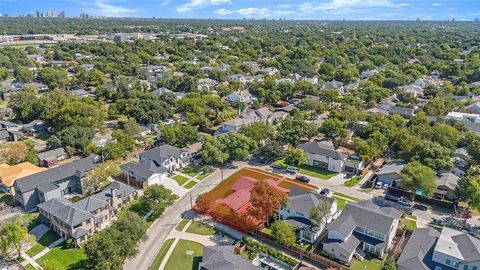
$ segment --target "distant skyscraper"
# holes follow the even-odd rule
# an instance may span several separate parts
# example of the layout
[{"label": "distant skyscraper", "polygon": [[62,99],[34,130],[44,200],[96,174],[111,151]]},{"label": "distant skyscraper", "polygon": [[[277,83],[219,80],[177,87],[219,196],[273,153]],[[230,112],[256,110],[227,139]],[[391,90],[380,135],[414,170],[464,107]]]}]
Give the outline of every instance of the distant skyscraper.
[{"label": "distant skyscraper", "polygon": [[59,14],[59,18],[65,18],[65,12],[63,11],[62,10]]},{"label": "distant skyscraper", "polygon": [[37,18],[40,17],[40,12],[38,11],[36,11],[36,16]]}]

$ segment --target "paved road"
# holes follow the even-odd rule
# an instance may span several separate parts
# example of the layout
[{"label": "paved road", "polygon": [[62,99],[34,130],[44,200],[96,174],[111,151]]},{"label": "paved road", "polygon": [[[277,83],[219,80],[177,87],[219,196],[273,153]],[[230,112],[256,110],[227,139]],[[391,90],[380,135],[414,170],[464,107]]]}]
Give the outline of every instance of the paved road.
[{"label": "paved road", "polygon": [[[124,270],[141,269],[147,269],[152,262],[155,256],[160,249],[168,235],[176,226],[179,223],[183,216],[188,215],[188,210],[190,210],[190,194],[192,199],[194,201],[198,194],[203,193],[217,185],[221,180],[221,171],[218,170],[198,184],[188,192],[172,206],[166,210],[162,216],[151,226],[147,233],[148,239],[140,243],[138,248],[139,252],[135,258],[129,260],[125,263],[123,268]],[[226,178],[240,168],[247,166],[247,162],[234,162],[233,167],[224,169],[224,178]]]}]

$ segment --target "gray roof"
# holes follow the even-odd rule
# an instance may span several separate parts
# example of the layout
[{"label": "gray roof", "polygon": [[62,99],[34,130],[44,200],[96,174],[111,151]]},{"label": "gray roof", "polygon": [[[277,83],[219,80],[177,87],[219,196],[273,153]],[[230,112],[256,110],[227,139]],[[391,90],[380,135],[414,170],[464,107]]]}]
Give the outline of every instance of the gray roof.
[{"label": "gray roof", "polygon": [[407,117],[409,118],[414,116],[415,115],[415,111],[414,109],[401,107],[395,106],[391,106],[388,111],[389,111],[390,114],[398,114],[402,116]]},{"label": "gray roof", "polygon": [[73,96],[77,97],[88,96],[90,95],[86,90],[82,89],[77,89],[79,90],[74,90],[70,91]]},{"label": "gray roof", "polygon": [[293,187],[291,191],[290,191],[288,195],[289,201],[288,208],[291,210],[303,213],[309,214],[311,209],[319,205],[320,201],[326,201],[330,206],[333,204],[334,200],[323,195],[311,191],[307,191]]},{"label": "gray roof", "polygon": [[90,196],[83,199],[74,203],[73,206],[74,207],[81,210],[91,213],[96,210],[109,205],[107,201],[101,199],[94,196]]},{"label": "gray roof", "polygon": [[14,185],[22,192],[24,192],[35,189],[40,186],[44,185],[48,185],[51,183],[74,176],[82,176],[88,171],[95,167],[95,155],[91,155],[91,156],[66,164],[38,173],[25,177],[16,180]]},{"label": "gray roof", "polygon": [[249,125],[255,122],[253,118],[249,117],[242,118],[238,117],[237,118],[230,120],[226,122],[223,123],[226,125],[227,125],[235,127],[240,127],[245,125]]},{"label": "gray roof", "polygon": [[371,202],[369,201],[361,201],[363,202],[351,203],[347,203],[344,209],[338,217],[337,219],[332,222],[328,229],[331,230],[335,230],[345,235],[349,235],[354,230],[357,225],[387,235],[390,231],[393,223],[401,217],[401,212],[391,207],[380,208]]},{"label": "gray roof", "polygon": [[203,259],[200,265],[199,269],[214,270],[257,270],[259,269],[249,261],[235,254],[234,253],[234,246],[212,246],[210,247],[204,247],[203,254]]},{"label": "gray roof", "polygon": [[333,146],[330,145],[323,142],[316,141],[312,141],[299,146],[298,148],[303,149],[305,153],[306,152],[328,157],[336,159],[343,159],[347,157],[348,156],[344,154],[336,151]]},{"label": "gray roof", "polygon": [[135,175],[140,177],[146,180],[150,178],[152,175],[157,173],[162,174],[167,172],[168,171],[165,167],[157,166],[154,161],[149,160],[144,162],[139,163],[135,162],[131,162],[121,165],[120,168],[126,171],[131,172]]},{"label": "gray roof", "polygon": [[188,152],[180,148],[166,144],[157,147],[149,150],[140,154],[140,157],[146,158],[152,160],[156,162],[163,162],[163,161],[172,157],[175,158],[180,158],[182,153]]},{"label": "gray roof", "polygon": [[11,128],[9,127],[17,128],[21,127],[21,125],[14,123],[6,121],[0,120],[0,128]]},{"label": "gray roof", "polygon": [[64,222],[70,226],[76,226],[84,221],[94,217],[94,215],[82,209],[78,208],[73,204],[67,200],[63,198],[55,198],[38,205],[38,208],[43,210],[53,216]]},{"label": "gray roof", "polygon": [[438,186],[444,186],[454,191],[457,186],[458,182],[460,179],[461,178],[451,172],[446,172],[439,174],[436,179],[437,185]]},{"label": "gray roof", "polygon": [[67,154],[64,148],[60,147],[55,149],[43,152],[37,154],[37,157],[41,160],[46,160],[54,158],[57,158],[62,156],[66,156]]},{"label": "gray roof", "polygon": [[333,81],[323,83],[320,87],[321,90],[337,90],[341,88],[344,84],[341,82],[335,80],[331,80]]},{"label": "gray roof", "polygon": [[75,230],[73,233],[72,237],[75,239],[77,239],[89,233],[88,232],[85,228],[80,227],[76,229]]},{"label": "gray roof", "polygon": [[60,198],[55,198],[42,203],[38,205],[38,208],[50,213],[54,212],[64,207],[72,204],[70,201],[62,197],[58,197]]},{"label": "gray roof", "polygon": [[403,169],[405,162],[401,161],[395,161],[384,165],[377,173],[377,175],[389,174],[394,173],[398,173],[400,176],[400,171]]},{"label": "gray roof", "polygon": [[38,120],[34,120],[27,124],[23,125],[23,129],[26,130],[38,131],[39,130],[45,130],[47,127],[43,120],[42,120],[36,119]]},{"label": "gray roof", "polygon": [[137,191],[136,190],[136,189],[128,185],[118,182],[114,181],[109,184],[101,191],[93,195],[95,198],[103,200],[108,200],[112,197],[111,194],[111,190],[114,189],[117,195],[118,194],[122,196],[122,197],[127,196]]}]

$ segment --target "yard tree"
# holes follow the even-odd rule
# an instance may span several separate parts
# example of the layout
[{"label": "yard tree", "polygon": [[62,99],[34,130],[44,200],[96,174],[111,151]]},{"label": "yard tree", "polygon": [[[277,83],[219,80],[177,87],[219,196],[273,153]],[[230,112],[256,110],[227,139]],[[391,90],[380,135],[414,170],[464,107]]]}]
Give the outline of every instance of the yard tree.
[{"label": "yard tree", "polygon": [[[19,222],[17,221],[11,221],[3,226],[0,232],[0,241],[4,242],[5,240],[6,244],[1,244],[2,248],[7,247],[10,249],[14,249],[17,253],[19,258],[21,255],[21,250],[23,245],[27,243],[32,241],[32,236],[28,233],[28,229]],[[2,253],[6,253],[6,252],[2,250]]]},{"label": "yard tree", "polygon": [[6,80],[9,76],[10,74],[7,68],[3,67],[0,67],[0,80],[2,81]]},{"label": "yard tree", "polygon": [[138,136],[140,132],[140,127],[136,120],[133,118],[128,118],[128,120],[127,120],[122,124],[123,128],[124,131],[131,136],[134,137]]},{"label": "yard tree", "polygon": [[355,146],[357,152],[362,159],[370,161],[370,160],[374,160],[380,157],[382,153],[383,152],[374,145],[370,144],[368,140],[365,140],[359,137],[354,137],[353,139]]},{"label": "yard tree", "polygon": [[272,139],[270,139],[265,142],[265,144],[258,149],[258,154],[261,160],[266,163],[272,162],[283,157],[284,153],[284,149],[282,144],[276,140]]},{"label": "yard tree", "polygon": [[31,81],[35,78],[35,75],[28,69],[24,67],[19,67],[14,70],[14,75],[17,80],[22,83],[27,83]]},{"label": "yard tree", "polygon": [[299,144],[301,139],[306,138],[310,138],[315,135],[317,129],[313,125],[306,122],[302,117],[298,116],[291,116],[286,119],[282,121],[277,129],[278,133],[278,139],[284,143],[287,143],[295,147]]},{"label": "yard tree", "polygon": [[94,169],[88,172],[87,173],[85,179],[83,183],[83,190],[87,192],[91,192],[96,193],[102,187],[102,183],[106,181],[110,177],[119,175],[120,171],[118,163],[115,161],[107,161]]},{"label": "yard tree", "polygon": [[328,222],[332,217],[334,213],[331,213],[331,204],[323,200],[320,200],[318,205],[314,207],[310,210],[310,218],[315,226],[324,228],[329,225]]},{"label": "yard tree", "polygon": [[437,185],[435,179],[435,171],[417,161],[412,161],[404,166],[400,173],[401,173],[401,182],[403,187],[408,190],[412,193],[412,199],[414,199],[417,190],[423,190],[427,196],[432,196],[436,189]]},{"label": "yard tree", "polygon": [[47,146],[50,148],[57,148],[62,146],[62,141],[55,135],[51,135],[47,140]]},{"label": "yard tree", "polygon": [[344,122],[337,118],[328,118],[322,125],[319,130],[319,131],[325,135],[325,137],[332,139],[335,143],[338,138],[344,138],[348,135],[348,131],[345,126]]},{"label": "yard tree", "polygon": [[260,122],[256,123],[252,124],[254,125],[246,126],[242,126],[240,129],[240,133],[255,141],[259,143],[269,138],[272,138],[274,132],[272,127],[265,123]]},{"label": "yard tree", "polygon": [[113,228],[118,230],[122,232],[127,232],[130,238],[137,242],[143,238],[147,238],[146,237],[145,233],[148,227],[147,221],[135,213],[130,211],[126,211],[124,215],[120,218],[113,224]]},{"label": "yard tree", "polygon": [[154,211],[151,217],[157,217],[161,215],[165,210],[169,206],[173,204],[179,197],[170,190],[161,185],[155,185],[149,187],[144,191],[144,195],[140,198],[141,203],[145,205],[148,209]]},{"label": "yard tree", "polygon": [[308,159],[305,154],[303,150],[301,149],[291,148],[293,149],[288,150],[285,156],[285,163],[288,164],[295,166],[300,166],[305,163],[308,162]]},{"label": "yard tree", "polygon": [[452,151],[436,142],[424,140],[421,140],[414,146],[410,154],[411,160],[415,160],[419,161],[423,164],[437,171],[440,170],[450,170],[453,165],[450,159]]},{"label": "yard tree", "polygon": [[102,153],[105,160],[116,160],[121,158],[127,155],[128,151],[125,147],[125,146],[120,143],[112,141],[108,141],[105,146],[102,150]]},{"label": "yard tree", "polygon": [[215,202],[216,200],[214,196],[210,193],[201,193],[203,194],[199,194],[196,200],[196,205],[195,205],[198,210],[204,213],[208,213],[214,209],[215,207]]},{"label": "yard tree", "polygon": [[222,165],[229,159],[229,155],[226,151],[225,153],[222,143],[218,140],[216,138],[206,137],[205,143],[203,144],[201,152],[201,155],[203,159],[207,164],[211,164]]},{"label": "yard tree", "polygon": [[434,141],[445,147],[450,149],[455,150],[462,136],[461,132],[459,131],[455,128],[449,125],[445,124],[436,124],[436,125],[432,127],[432,133],[431,137],[432,141]]},{"label": "yard tree", "polygon": [[117,143],[121,145],[129,152],[135,150],[135,141],[134,137],[129,134],[123,130],[117,129],[112,132],[112,137],[116,142]]},{"label": "yard tree", "polygon": [[257,181],[251,191],[250,199],[251,205],[247,210],[249,214],[257,220],[264,221],[269,219],[281,206],[287,197],[285,193],[276,188],[264,181]]},{"label": "yard tree", "polygon": [[74,147],[81,150],[85,149],[87,145],[89,145],[91,140],[95,133],[92,127],[71,126],[64,129],[57,133],[58,138],[62,141],[62,145]]},{"label": "yard tree", "polygon": [[42,113],[42,107],[39,102],[36,96],[36,92],[34,88],[27,87],[13,94],[10,100],[9,99],[8,107],[12,109],[15,114],[17,119],[25,123],[29,122],[38,118]]},{"label": "yard tree", "polygon": [[466,202],[468,206],[473,208],[480,209],[480,175],[468,173],[467,176],[459,180],[455,192],[456,196],[458,196],[459,200]]},{"label": "yard tree", "polygon": [[253,151],[257,149],[257,142],[241,134],[234,132],[230,132],[225,135],[217,138],[220,142],[223,147],[228,154],[230,160],[245,160]]},{"label": "yard tree", "polygon": [[295,244],[297,239],[296,238],[295,229],[289,224],[283,221],[276,221],[272,224],[271,225],[272,233],[275,238],[278,242],[279,243],[286,246],[291,246]]},{"label": "yard tree", "polygon": [[42,69],[41,69],[38,74],[37,79],[48,86],[50,89],[59,88],[63,88],[67,85],[69,80],[67,71],[64,69],[60,69],[47,67]]},{"label": "yard tree", "polygon": [[197,129],[193,126],[186,125],[182,124],[166,125],[162,124],[160,127],[160,132],[162,140],[166,143],[177,147],[182,148],[191,145],[199,140]]},{"label": "yard tree", "polygon": [[107,113],[105,107],[99,103],[92,100],[78,100],[71,102],[66,103],[66,104],[53,113],[52,117],[49,117],[49,121],[56,130],[60,130],[67,127],[76,126],[98,128],[102,126],[104,122],[107,118]]}]

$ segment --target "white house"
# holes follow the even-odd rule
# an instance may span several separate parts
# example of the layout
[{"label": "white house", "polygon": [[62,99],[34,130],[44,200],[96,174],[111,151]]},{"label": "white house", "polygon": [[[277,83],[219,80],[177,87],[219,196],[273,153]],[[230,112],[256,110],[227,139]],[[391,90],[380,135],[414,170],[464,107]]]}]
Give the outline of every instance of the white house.
[{"label": "white house", "polygon": [[120,167],[122,174],[126,176],[128,182],[132,183],[136,183],[143,186],[159,185],[167,179],[167,175],[168,171],[167,168],[158,166],[152,161],[138,162],[131,162],[121,165]]},{"label": "white house", "polygon": [[[296,228],[299,239],[313,244],[324,230],[339,214],[336,201],[323,195],[321,195],[314,191],[306,191],[294,187],[288,194],[288,203],[286,206],[279,210],[279,218]],[[322,203],[325,203],[330,209],[330,213],[322,220],[322,224],[314,225],[311,219],[310,211]]]},{"label": "white house", "polygon": [[166,168],[168,172],[173,172],[171,171],[177,170],[189,164],[190,160],[190,157],[187,151],[167,144],[165,144],[158,147],[151,149],[140,154],[140,163],[151,161],[158,167]]},{"label": "white house", "polygon": [[295,75],[295,79],[298,80],[304,80],[309,82],[315,85],[319,84],[318,83],[318,76],[313,75],[309,73],[296,73]]},{"label": "white house", "polygon": [[247,79],[244,75],[240,74],[233,74],[229,76],[228,80],[231,81],[238,81],[242,83],[244,83],[248,80]]},{"label": "white house", "polygon": [[237,91],[233,93],[232,93],[226,97],[226,101],[233,103],[236,102],[248,103],[254,100],[253,96],[252,95],[248,90],[240,90],[242,91]]},{"label": "white house", "polygon": [[244,118],[236,118],[229,121],[224,122],[221,124],[220,131],[224,132],[237,131],[243,126],[248,126],[253,124],[254,122],[255,124],[255,119],[251,117],[246,117]]}]

